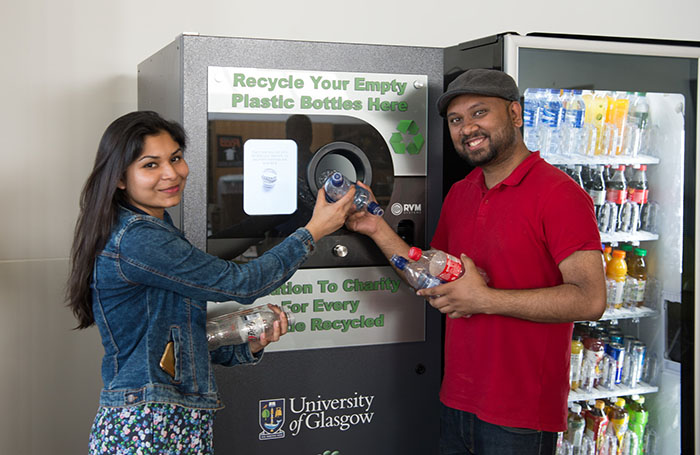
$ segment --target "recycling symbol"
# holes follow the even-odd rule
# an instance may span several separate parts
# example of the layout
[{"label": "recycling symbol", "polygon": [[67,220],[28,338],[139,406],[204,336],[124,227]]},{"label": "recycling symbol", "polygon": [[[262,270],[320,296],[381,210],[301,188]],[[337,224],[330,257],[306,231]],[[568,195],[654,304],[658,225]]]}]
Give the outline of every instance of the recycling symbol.
[{"label": "recycling symbol", "polygon": [[420,153],[425,141],[424,137],[419,132],[419,126],[412,120],[400,120],[396,128],[397,131],[393,133],[389,141],[394,153],[401,154],[405,154],[406,153],[414,155]]}]

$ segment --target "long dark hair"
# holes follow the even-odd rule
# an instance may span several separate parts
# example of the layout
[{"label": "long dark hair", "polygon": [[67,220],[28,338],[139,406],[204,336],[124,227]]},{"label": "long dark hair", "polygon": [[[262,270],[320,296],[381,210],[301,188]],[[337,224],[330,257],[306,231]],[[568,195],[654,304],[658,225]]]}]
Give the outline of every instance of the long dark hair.
[{"label": "long dark hair", "polygon": [[141,155],[146,136],[156,135],[162,132],[168,132],[183,151],[186,144],[186,136],[183,128],[178,123],[167,121],[153,111],[136,111],[125,115],[112,122],[105,131],[99,144],[93,169],[84,186],[80,198],[80,210],[75,229],[71,253],[71,269],[67,285],[66,298],[69,306],[78,320],[78,329],[86,328],[94,324],[94,319],[90,286],[96,255],[105,247],[117,218],[119,204],[127,201],[124,191],[117,188],[118,182],[124,177],[128,166]]}]

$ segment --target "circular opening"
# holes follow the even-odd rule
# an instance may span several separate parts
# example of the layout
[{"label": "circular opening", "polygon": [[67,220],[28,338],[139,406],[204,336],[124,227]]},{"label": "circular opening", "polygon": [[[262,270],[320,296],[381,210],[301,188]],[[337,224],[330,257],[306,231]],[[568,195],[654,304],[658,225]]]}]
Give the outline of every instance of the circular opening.
[{"label": "circular opening", "polygon": [[323,184],[323,180],[327,171],[334,170],[341,172],[344,176],[353,181],[361,181],[367,185],[371,185],[372,175],[371,166],[369,160],[363,151],[358,147],[353,144],[346,142],[339,141],[327,144],[320,148],[314,155],[310,161],[307,168],[307,178],[309,186],[315,194]]}]

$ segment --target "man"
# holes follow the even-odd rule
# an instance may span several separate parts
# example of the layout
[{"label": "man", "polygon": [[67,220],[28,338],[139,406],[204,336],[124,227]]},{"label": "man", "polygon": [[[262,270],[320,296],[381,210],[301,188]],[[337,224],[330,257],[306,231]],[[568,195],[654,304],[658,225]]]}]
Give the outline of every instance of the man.
[{"label": "man", "polygon": [[[572,179],[527,149],[519,132],[522,122],[518,88],[511,77],[500,71],[477,69],[465,72],[453,81],[437,102],[438,111],[445,118],[457,153],[475,168],[467,177],[453,185],[445,200],[431,246],[462,258],[465,274],[453,282],[417,292],[447,317],[445,339],[445,372],[440,394],[442,404],[440,454],[554,454],[557,432],[566,430],[570,348],[573,320],[597,320],[605,310],[605,288],[600,239],[590,197]],[[407,256],[408,247],[383,219],[356,212],[347,222],[347,227],[370,236],[388,258],[392,253]],[[477,270],[477,265],[489,275],[488,286]]]}]

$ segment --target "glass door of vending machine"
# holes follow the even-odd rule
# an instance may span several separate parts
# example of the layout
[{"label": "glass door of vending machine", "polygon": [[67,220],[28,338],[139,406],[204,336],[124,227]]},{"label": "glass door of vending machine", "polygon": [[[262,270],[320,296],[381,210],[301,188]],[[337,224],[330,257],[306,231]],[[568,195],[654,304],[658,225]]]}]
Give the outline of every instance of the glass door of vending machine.
[{"label": "glass door of vending machine", "polygon": [[[695,285],[695,183],[697,139],[698,48],[686,43],[682,46],[639,40],[550,36],[523,36],[504,34],[457,46],[446,51],[446,83],[468,68],[481,67],[499,68],[513,76],[520,87],[526,145],[579,182],[593,198],[602,241],[612,260],[607,266],[608,308],[600,321],[576,323],[572,343],[572,388],[568,402],[579,404],[584,410],[602,399],[608,407],[621,398],[627,415],[627,430],[596,443],[599,454],[603,443],[630,448],[628,453],[667,454],[694,453],[694,427],[697,422],[697,387],[694,377],[695,362],[694,333],[697,329]],[[562,454],[568,449],[566,439],[560,438]],[[446,148],[444,168],[451,166]],[[446,171],[445,186],[451,182]]]}]

